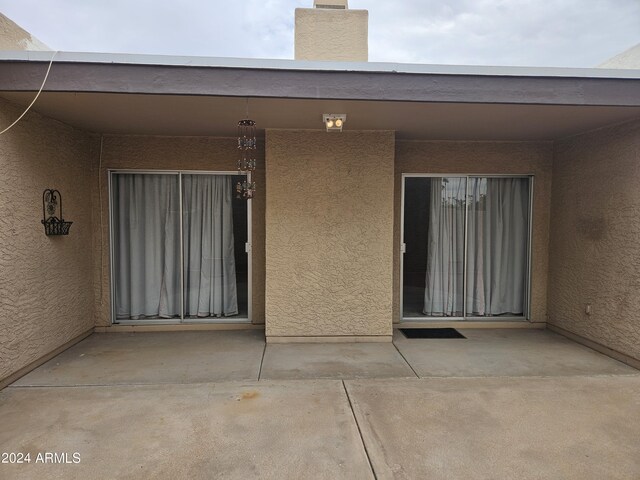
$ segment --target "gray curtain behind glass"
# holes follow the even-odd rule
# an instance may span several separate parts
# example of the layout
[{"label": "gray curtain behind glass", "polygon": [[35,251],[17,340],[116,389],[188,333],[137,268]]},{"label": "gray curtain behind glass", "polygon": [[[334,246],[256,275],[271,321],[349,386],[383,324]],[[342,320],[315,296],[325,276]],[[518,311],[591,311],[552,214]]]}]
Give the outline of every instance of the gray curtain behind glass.
[{"label": "gray curtain behind glass", "polygon": [[210,175],[183,175],[183,214],[184,284],[185,316],[196,316],[200,317],[236,315],[238,311],[234,247],[232,204],[233,187],[230,176]]},{"label": "gray curtain behind glass", "polygon": [[424,302],[424,314],[431,316],[463,316],[464,233],[465,213],[466,178],[431,178],[431,185],[427,256],[427,263]]},{"label": "gray curtain behind glass", "polygon": [[469,186],[467,297],[467,315],[486,316],[507,314],[520,315],[524,314],[528,248],[529,180],[525,178],[471,178]]},{"label": "gray curtain behind glass", "polygon": [[180,316],[180,279],[179,210],[178,177],[171,175],[118,174],[113,177],[114,237],[114,250],[116,317],[120,319],[138,319],[146,317],[171,317]]},{"label": "gray curtain behind glass", "polygon": [[[528,178],[469,178],[469,191],[467,229],[467,281],[466,308],[468,316],[519,315],[524,314],[528,243],[529,183]],[[463,316],[464,242],[466,178],[431,178],[431,186],[424,313],[430,316]]]},{"label": "gray curtain behind glass", "polygon": [[[180,316],[181,299],[180,284],[180,209],[178,175],[158,174],[116,174],[113,178],[115,306],[117,319],[171,318]],[[234,253],[231,177],[217,175],[183,175],[183,200],[184,298],[185,316],[211,317],[238,314]]]}]

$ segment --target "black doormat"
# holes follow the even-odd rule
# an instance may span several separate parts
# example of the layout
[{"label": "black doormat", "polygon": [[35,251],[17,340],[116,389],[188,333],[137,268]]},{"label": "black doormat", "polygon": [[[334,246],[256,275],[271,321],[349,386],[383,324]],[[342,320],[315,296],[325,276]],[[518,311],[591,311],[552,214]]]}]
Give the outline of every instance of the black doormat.
[{"label": "black doormat", "polygon": [[416,339],[419,338],[443,339],[461,338],[463,339],[467,338],[460,333],[460,332],[453,328],[401,328],[400,331],[404,334],[406,338]]}]

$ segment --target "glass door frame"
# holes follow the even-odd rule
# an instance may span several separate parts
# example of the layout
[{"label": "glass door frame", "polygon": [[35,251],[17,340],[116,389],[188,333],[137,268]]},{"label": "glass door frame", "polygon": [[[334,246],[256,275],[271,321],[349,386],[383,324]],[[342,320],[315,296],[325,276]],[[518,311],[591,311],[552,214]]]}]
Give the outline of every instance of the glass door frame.
[{"label": "glass door frame", "polygon": [[[524,321],[530,321],[531,299],[532,253],[534,184],[535,175],[531,174],[502,174],[422,173],[401,173],[400,243],[399,248],[400,277],[399,285],[400,289],[399,294],[400,322],[414,322],[471,321],[475,322]],[[463,316],[453,317],[435,317],[431,316],[409,317],[404,317],[404,259],[406,251],[405,236],[405,190],[407,178],[466,178],[465,207],[463,269]],[[502,316],[490,317],[468,316],[466,296],[467,286],[467,253],[468,241],[467,237],[469,206],[469,183],[470,178],[519,178],[528,179],[529,193],[529,208],[527,246],[527,260],[524,299],[525,298],[524,312],[523,316]]]},{"label": "glass door frame", "polygon": [[[247,316],[192,318],[184,318],[184,274],[183,215],[182,175],[214,175],[247,176],[247,180],[251,181],[251,172],[225,171],[179,170],[120,169],[107,169],[108,181],[109,234],[109,263],[110,315],[111,324],[118,325],[149,325],[168,324],[172,325],[209,323],[213,324],[232,323],[251,323],[252,319],[252,199],[247,199],[247,241],[245,245],[245,252],[247,256]],[[180,317],[168,319],[134,320],[118,320],[116,316],[114,248],[114,219],[112,178],[118,174],[141,174],[174,175],[178,180],[180,245]]]}]

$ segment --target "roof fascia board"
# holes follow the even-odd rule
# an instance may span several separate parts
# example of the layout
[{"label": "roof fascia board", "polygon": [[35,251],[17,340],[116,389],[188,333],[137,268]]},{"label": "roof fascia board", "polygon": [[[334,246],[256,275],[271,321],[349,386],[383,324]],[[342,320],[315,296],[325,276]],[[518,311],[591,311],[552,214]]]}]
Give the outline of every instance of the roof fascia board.
[{"label": "roof fascia board", "polygon": [[[79,52],[58,52],[54,63],[85,63],[190,67],[203,67],[319,71],[389,73],[496,76],[559,77],[582,78],[621,78],[640,79],[640,69],[567,68],[559,67],[486,66],[476,65],[447,65],[368,62],[344,62],[304,61],[284,59],[266,59],[156,55]],[[51,59],[52,52],[40,51],[0,51],[0,62],[12,61],[47,62]]]},{"label": "roof fascia board", "polygon": [[[640,78],[490,75],[486,74],[424,73],[419,74],[385,71],[289,69],[230,66],[212,66],[167,64],[70,61],[57,55],[44,91],[91,93],[115,93],[277,98],[460,103],[485,103],[610,106],[640,106]],[[2,74],[0,78],[0,91],[35,91],[40,87],[50,54],[46,52],[20,52],[25,57],[39,57],[26,60],[0,60]]]}]

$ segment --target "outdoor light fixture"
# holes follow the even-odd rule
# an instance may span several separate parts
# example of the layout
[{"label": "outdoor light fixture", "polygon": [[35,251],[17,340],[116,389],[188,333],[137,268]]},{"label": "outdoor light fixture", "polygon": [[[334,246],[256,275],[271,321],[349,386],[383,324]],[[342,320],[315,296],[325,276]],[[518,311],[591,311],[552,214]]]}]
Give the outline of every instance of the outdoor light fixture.
[{"label": "outdoor light fixture", "polygon": [[343,125],[346,120],[346,114],[323,114],[323,121],[325,124],[327,132],[342,132]]},{"label": "outdoor light fixture", "polygon": [[[256,169],[256,152],[257,148],[256,131],[256,122],[247,118],[239,121],[238,124],[238,145],[239,155],[237,165],[239,174],[247,174],[245,180],[237,182],[236,187],[236,197],[248,200],[253,198],[256,187],[255,182],[251,180],[250,174]],[[247,100],[247,116],[248,118],[248,98]]]}]

